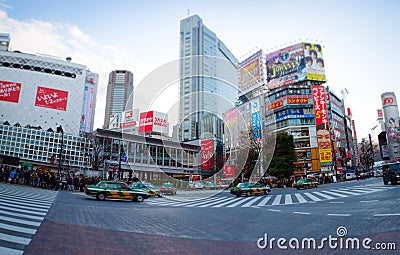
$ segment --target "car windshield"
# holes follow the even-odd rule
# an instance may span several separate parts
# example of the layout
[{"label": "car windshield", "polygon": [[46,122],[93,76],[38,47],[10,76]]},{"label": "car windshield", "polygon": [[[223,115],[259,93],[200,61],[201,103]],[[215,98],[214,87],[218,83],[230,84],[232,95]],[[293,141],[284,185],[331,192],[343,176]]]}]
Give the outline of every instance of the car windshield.
[{"label": "car windshield", "polygon": [[242,188],[248,187],[248,183],[239,183],[237,186],[237,187]]},{"label": "car windshield", "polygon": [[174,186],[173,184],[163,184],[162,187],[171,188],[175,187]]}]

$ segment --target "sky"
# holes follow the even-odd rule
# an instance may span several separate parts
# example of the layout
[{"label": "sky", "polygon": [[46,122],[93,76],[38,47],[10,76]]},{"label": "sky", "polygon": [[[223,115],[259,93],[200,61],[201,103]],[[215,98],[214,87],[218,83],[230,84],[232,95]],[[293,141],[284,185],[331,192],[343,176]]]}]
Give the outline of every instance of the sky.
[{"label": "sky", "polygon": [[[385,92],[394,92],[400,101],[399,81],[393,79],[399,68],[400,52],[398,48],[400,36],[398,29],[400,25],[400,1],[392,0],[332,0],[318,1],[304,0],[300,1],[292,0],[280,1],[264,0],[232,1],[192,0],[183,1],[173,0],[168,1],[156,0],[142,1],[134,0],[130,1],[118,0],[109,1],[81,0],[0,0],[0,33],[9,33],[11,37],[11,49],[27,53],[52,55],[64,59],[71,56],[73,62],[85,65],[92,71],[100,74],[95,117],[95,128],[101,128],[103,123],[106,91],[109,73],[114,70],[122,69],[132,71],[134,75],[134,86],[138,86],[143,79],[162,65],[179,59],[179,21],[189,15],[198,14],[202,19],[204,24],[215,33],[238,59],[242,60],[257,49],[263,49],[264,54],[302,41],[322,44],[323,48],[327,81],[326,85],[341,98],[341,90],[347,89],[346,107],[350,107],[355,121],[358,139],[368,136],[377,121],[377,109],[381,108],[381,94]],[[178,91],[167,90],[160,98],[178,97]],[[165,105],[158,103],[153,110],[165,112]]]}]

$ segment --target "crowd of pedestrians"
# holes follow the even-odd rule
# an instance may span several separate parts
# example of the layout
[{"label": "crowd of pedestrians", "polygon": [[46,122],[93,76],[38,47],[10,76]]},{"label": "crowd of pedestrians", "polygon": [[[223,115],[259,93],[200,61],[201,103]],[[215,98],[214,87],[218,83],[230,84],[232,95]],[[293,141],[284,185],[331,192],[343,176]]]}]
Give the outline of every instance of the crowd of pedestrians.
[{"label": "crowd of pedestrians", "polygon": [[43,170],[37,169],[33,170],[29,170],[25,168],[16,168],[8,166],[0,166],[0,182],[15,184],[39,188],[51,190],[59,190],[78,191],[83,192],[86,184],[95,184],[102,179],[96,177],[86,177],[83,175],[61,174],[54,172]]}]

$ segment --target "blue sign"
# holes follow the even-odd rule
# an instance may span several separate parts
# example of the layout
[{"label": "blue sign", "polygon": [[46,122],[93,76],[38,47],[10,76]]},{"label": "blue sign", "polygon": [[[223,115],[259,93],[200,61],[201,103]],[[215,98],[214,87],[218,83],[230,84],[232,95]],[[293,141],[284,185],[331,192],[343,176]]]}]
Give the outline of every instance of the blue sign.
[{"label": "blue sign", "polygon": [[260,117],[260,113],[259,111],[257,112],[252,113],[252,123],[253,139],[256,140],[260,139],[261,137],[261,130]]},{"label": "blue sign", "polygon": [[122,154],[121,157],[121,161],[122,161],[126,162],[127,160],[127,156],[124,154]]}]

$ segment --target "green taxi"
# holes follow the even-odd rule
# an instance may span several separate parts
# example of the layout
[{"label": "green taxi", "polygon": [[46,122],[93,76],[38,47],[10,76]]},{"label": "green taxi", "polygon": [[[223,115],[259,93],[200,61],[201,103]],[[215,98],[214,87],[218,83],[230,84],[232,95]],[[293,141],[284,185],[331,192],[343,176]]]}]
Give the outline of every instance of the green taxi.
[{"label": "green taxi", "polygon": [[130,184],[129,187],[135,189],[140,189],[146,192],[147,192],[149,197],[153,197],[158,196],[156,197],[161,197],[160,189],[155,186],[151,183],[134,182]]},{"label": "green taxi", "polygon": [[236,186],[230,188],[230,193],[235,195],[239,197],[243,195],[247,196],[256,195],[260,195],[264,194],[267,195],[269,194],[271,190],[269,186],[265,186],[258,182],[242,182],[244,183],[240,183]]},{"label": "green taxi", "polygon": [[295,181],[294,188],[297,188],[297,190],[298,190],[302,188],[307,189],[315,187],[316,188],[318,187],[318,183],[315,180],[307,178],[303,178],[305,179],[301,179],[296,182]]},{"label": "green taxi", "polygon": [[94,185],[85,185],[85,194],[89,196],[95,197],[99,200],[102,201],[106,199],[127,199],[139,202],[143,202],[143,200],[148,198],[148,193],[140,189],[130,188],[127,184],[123,182],[111,181],[101,181]]}]

